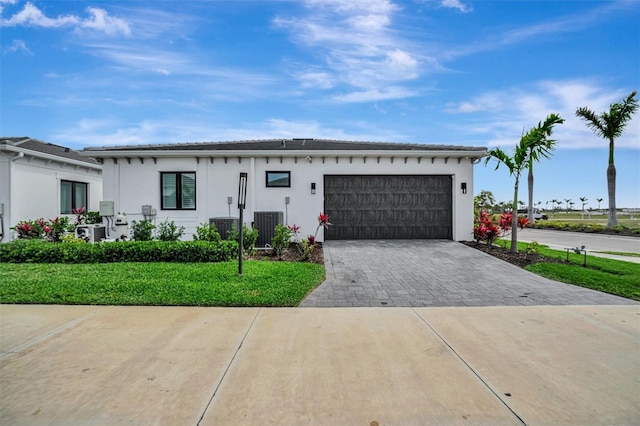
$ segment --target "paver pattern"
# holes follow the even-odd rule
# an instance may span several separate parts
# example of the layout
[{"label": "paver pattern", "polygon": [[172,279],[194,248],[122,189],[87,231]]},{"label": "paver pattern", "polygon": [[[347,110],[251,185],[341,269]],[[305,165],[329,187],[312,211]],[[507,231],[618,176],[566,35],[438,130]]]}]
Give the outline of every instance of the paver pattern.
[{"label": "paver pattern", "polygon": [[446,240],[361,240],[357,241],[328,241],[323,244],[326,273],[326,280],[301,303],[300,307],[370,307],[495,306],[570,305],[615,305],[638,304],[632,300],[546,279],[457,242]]}]

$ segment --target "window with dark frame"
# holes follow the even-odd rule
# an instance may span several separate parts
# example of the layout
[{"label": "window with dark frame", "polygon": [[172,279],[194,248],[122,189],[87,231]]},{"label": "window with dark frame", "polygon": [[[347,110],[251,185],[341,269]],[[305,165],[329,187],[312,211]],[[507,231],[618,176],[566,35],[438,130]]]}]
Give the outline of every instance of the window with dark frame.
[{"label": "window with dark frame", "polygon": [[86,210],[88,207],[88,184],[84,182],[80,182],[65,180],[61,180],[60,195],[60,214],[71,214],[74,209],[84,208]]},{"label": "window with dark frame", "polygon": [[161,210],[196,210],[196,176],[195,172],[161,172]]},{"label": "window with dark frame", "polygon": [[266,171],[266,187],[283,187],[287,188],[291,186],[291,180],[290,171]]}]

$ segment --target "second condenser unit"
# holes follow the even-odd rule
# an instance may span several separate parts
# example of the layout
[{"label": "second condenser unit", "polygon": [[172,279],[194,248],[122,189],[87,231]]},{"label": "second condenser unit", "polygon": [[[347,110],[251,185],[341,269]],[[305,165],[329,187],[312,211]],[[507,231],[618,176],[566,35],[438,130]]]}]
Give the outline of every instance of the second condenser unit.
[{"label": "second condenser unit", "polygon": [[260,212],[254,212],[254,226],[258,231],[258,236],[256,244],[256,247],[264,247],[268,244],[271,245],[272,240],[275,235],[275,229],[278,224],[283,224],[283,212],[279,211],[262,211]]}]

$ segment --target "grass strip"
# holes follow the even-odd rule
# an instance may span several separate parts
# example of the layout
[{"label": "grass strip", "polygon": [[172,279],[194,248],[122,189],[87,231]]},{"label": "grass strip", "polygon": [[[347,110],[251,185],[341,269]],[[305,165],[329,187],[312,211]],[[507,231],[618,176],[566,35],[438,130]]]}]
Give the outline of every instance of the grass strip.
[{"label": "grass strip", "polygon": [[247,261],[243,264],[243,277],[238,277],[237,262],[201,263],[121,263],[97,264],[0,264],[0,303],[53,304],[189,306],[297,306],[307,294],[324,280],[324,268],[317,264],[297,262],[275,262]]},{"label": "grass strip", "polygon": [[640,257],[640,253],[625,252],[611,251],[595,251],[598,253],[608,254],[621,256],[632,257]]},{"label": "grass strip", "polygon": [[[640,301],[640,264],[587,255],[587,266],[583,268],[584,255],[569,251],[569,264],[547,263],[539,263],[527,266],[525,269],[542,276],[553,280],[596,290]],[[567,261],[567,251],[554,250],[539,244],[537,252],[545,256]],[[529,247],[529,243],[518,242],[519,251],[524,251]]]}]

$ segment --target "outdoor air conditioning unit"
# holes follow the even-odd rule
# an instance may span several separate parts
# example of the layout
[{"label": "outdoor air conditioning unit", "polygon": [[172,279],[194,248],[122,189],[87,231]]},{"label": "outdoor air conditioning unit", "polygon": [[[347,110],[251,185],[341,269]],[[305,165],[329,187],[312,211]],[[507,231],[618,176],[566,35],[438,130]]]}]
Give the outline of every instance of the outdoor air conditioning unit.
[{"label": "outdoor air conditioning unit", "polygon": [[76,227],[75,234],[76,238],[79,238],[91,243],[99,242],[106,239],[106,227],[103,225],[79,225]]},{"label": "outdoor air conditioning unit", "polygon": [[238,229],[238,218],[232,217],[219,217],[215,218],[209,218],[209,225],[214,224],[218,232],[223,239],[227,239],[228,235],[228,232],[235,228]]},{"label": "outdoor air conditioning unit", "polygon": [[283,224],[283,212],[279,211],[264,211],[262,212],[254,212],[254,226],[258,231],[258,237],[256,243],[256,247],[264,247],[268,244],[271,245],[273,237],[275,236],[275,229],[278,224]]}]

